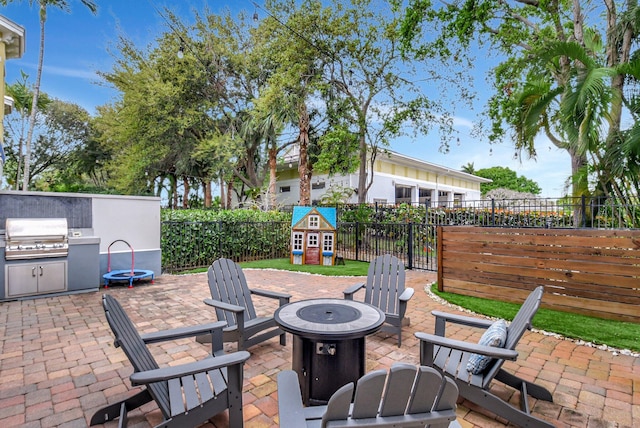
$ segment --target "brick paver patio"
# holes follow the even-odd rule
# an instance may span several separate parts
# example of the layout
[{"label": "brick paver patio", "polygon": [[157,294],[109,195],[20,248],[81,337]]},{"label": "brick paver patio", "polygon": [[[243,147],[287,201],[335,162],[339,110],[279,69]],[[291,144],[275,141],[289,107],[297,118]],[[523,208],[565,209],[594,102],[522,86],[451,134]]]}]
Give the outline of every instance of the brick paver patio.
[{"label": "brick paver patio", "polygon": [[[140,331],[144,332],[214,321],[214,311],[201,303],[209,294],[205,274],[179,276],[163,275],[153,284],[142,284],[132,289],[117,285],[100,292],[0,303],[0,427],[85,427],[94,411],[133,393],[128,378],[132,370],[123,352],[113,347],[113,336],[105,320],[100,300],[103,292],[114,294],[126,308]],[[541,383],[553,393],[554,403],[531,401],[534,413],[561,427],[640,427],[640,357],[617,354],[536,332],[527,332],[518,346],[520,357],[517,362],[507,362],[507,366],[522,377]],[[292,340],[289,335],[287,347],[280,346],[276,338],[250,349],[252,355],[245,367],[244,398],[244,417],[247,427],[278,427],[276,374],[291,367]],[[430,312],[434,309],[454,311],[436,302],[423,289],[435,278],[432,272],[408,271],[407,283],[417,290],[407,310],[412,324],[404,329],[402,348],[397,348],[395,338],[379,332],[367,339],[367,370],[389,367],[395,361],[417,363],[419,358],[418,343],[413,334],[417,331],[433,332],[433,320]],[[245,271],[250,287],[290,292],[295,300],[314,297],[341,297],[344,288],[361,280],[357,278],[327,277],[278,271],[249,269]],[[186,339],[152,346],[159,365],[175,365],[207,357],[208,348],[191,340]],[[458,407],[459,420],[464,427],[502,427],[506,423],[464,401]],[[130,427],[152,427],[162,419],[156,405],[152,403],[130,413]],[[479,333],[460,328],[450,328],[447,332],[456,338],[477,340]],[[258,312],[266,314],[275,310],[275,302],[256,298]],[[519,393],[505,388],[496,388],[496,393],[516,403]],[[204,426],[224,427],[228,424],[223,413]]]}]

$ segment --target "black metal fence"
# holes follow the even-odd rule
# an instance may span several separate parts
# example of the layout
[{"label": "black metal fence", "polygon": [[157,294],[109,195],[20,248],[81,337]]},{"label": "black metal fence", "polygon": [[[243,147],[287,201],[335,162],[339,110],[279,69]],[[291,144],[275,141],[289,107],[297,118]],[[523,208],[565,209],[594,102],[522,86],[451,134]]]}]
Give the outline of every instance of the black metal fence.
[{"label": "black metal fence", "polygon": [[164,221],[162,225],[161,238],[162,268],[164,272],[176,272],[205,267],[209,266],[215,259],[222,257],[229,258],[236,261],[246,261],[288,257],[290,245],[290,222],[186,222]]},{"label": "black metal fence", "polygon": [[[547,199],[526,200],[490,200],[458,202],[431,207],[426,204],[402,204],[395,206],[379,204],[338,206],[337,243],[337,254],[348,260],[370,261],[379,254],[393,254],[404,260],[406,266],[411,269],[437,270],[436,229],[438,225],[470,225],[500,227],[634,229],[640,228],[640,205],[625,205],[602,199],[577,198]],[[163,271],[173,272],[205,267],[218,257],[225,257],[240,261],[288,257],[290,246],[290,222],[245,222],[237,223],[215,222],[162,222],[162,255]]]},{"label": "black metal fence", "polygon": [[436,270],[435,233],[436,227],[422,223],[400,223],[390,224],[353,222],[355,223],[339,223],[337,231],[337,254],[348,260],[370,261],[377,256],[383,254],[392,254],[403,260],[408,269]]}]

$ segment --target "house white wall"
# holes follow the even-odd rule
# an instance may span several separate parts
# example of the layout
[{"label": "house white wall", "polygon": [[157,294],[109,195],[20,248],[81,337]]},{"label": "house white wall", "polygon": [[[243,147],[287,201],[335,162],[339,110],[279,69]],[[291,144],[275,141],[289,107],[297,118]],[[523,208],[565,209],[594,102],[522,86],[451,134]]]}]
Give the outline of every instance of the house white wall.
[{"label": "house white wall", "polygon": [[[413,204],[430,202],[431,206],[450,205],[467,200],[477,200],[481,199],[480,184],[490,180],[396,153],[390,152],[389,155],[379,155],[374,165],[374,181],[367,195],[367,203],[377,202],[393,204],[403,202],[409,202]],[[276,189],[278,203],[284,205],[296,205],[299,201],[299,181],[296,163],[286,163],[279,169]],[[333,186],[357,189],[359,174],[330,177],[326,174],[313,173],[312,182],[311,199],[316,202]],[[354,194],[348,202],[357,203],[357,195]]]}]

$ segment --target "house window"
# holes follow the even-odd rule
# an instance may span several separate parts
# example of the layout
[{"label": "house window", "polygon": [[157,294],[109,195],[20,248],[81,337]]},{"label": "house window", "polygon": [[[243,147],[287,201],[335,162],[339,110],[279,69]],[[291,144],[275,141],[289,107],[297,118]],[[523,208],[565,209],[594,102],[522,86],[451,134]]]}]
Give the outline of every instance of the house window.
[{"label": "house window", "polygon": [[304,234],[301,232],[294,232],[293,235],[293,246],[292,250],[295,251],[302,251],[303,249],[303,244]]},{"label": "house window", "polygon": [[401,203],[410,203],[411,201],[411,187],[407,187],[397,186],[395,188],[395,202],[396,204]]},{"label": "house window", "polygon": [[462,207],[462,203],[464,199],[463,194],[458,193],[454,193],[454,207],[456,208],[460,208]]},{"label": "house window", "polygon": [[330,233],[327,233],[323,235],[323,252],[333,252],[334,235]]},{"label": "house window", "polygon": [[317,183],[312,183],[312,189],[324,189],[325,187],[325,182],[315,182]]},{"label": "house window", "polygon": [[443,208],[446,208],[449,204],[449,195],[450,193],[446,191],[439,191],[438,194],[438,205]]},{"label": "house window", "polygon": [[290,186],[282,186],[279,188],[280,192],[281,193],[290,192]]},{"label": "house window", "polygon": [[420,204],[430,206],[431,204],[431,198],[432,190],[430,189],[420,188],[419,191],[419,202]]},{"label": "house window", "polygon": [[318,229],[320,221],[319,220],[319,216],[317,215],[310,215],[308,218],[308,227],[314,229]]}]

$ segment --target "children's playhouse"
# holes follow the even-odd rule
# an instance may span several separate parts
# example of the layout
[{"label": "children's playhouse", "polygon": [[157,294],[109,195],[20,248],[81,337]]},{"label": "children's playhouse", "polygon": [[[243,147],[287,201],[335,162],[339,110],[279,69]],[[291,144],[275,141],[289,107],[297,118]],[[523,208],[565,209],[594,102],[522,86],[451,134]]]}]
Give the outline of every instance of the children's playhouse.
[{"label": "children's playhouse", "polygon": [[335,264],[336,256],[335,252],[336,240],[336,209],[327,207],[313,207],[297,206],[293,208],[291,240],[291,254],[290,258],[292,264],[298,264],[321,265],[330,266]]}]

